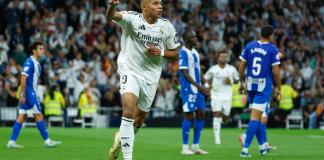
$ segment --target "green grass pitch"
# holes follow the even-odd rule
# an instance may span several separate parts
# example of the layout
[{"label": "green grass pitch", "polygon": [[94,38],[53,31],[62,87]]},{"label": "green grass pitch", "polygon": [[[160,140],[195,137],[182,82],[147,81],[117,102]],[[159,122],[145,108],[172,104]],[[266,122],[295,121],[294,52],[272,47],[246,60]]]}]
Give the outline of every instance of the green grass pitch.
[{"label": "green grass pitch", "polygon": [[[0,160],[107,160],[107,151],[112,143],[114,133],[118,128],[106,129],[90,129],[70,128],[66,129],[62,128],[50,128],[49,132],[52,139],[64,141],[61,147],[49,149],[43,147],[43,142],[36,128],[23,128],[17,143],[26,146],[22,149],[7,149],[5,146],[11,132],[11,128],[0,128]],[[181,147],[181,128],[142,128],[136,137],[133,158],[135,160],[224,160],[222,159],[230,160],[243,159],[239,157],[241,148],[237,140],[238,135],[246,130],[230,129],[222,129],[222,145],[215,145],[212,129],[208,128],[203,130],[200,144],[201,148],[211,152],[207,155],[202,155],[184,156],[180,155]],[[268,137],[269,141],[278,148],[267,155],[262,157],[258,151],[258,146],[255,138],[250,148],[253,160],[324,160],[324,131],[316,130],[298,130],[268,129]],[[192,141],[192,131],[191,129],[190,141]],[[119,160],[123,159],[120,154]]]}]

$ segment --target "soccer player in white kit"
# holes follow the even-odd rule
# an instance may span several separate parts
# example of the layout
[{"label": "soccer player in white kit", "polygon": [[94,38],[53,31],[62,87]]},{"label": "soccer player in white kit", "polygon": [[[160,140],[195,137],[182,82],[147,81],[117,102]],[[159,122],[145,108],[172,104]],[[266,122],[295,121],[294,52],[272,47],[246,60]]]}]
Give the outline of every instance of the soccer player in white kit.
[{"label": "soccer player in white kit", "polygon": [[133,147],[135,134],[142,125],[146,116],[150,109],[156,92],[163,65],[167,59],[172,60],[178,60],[178,49],[180,45],[175,28],[168,20],[161,18],[162,12],[162,4],[161,0],[141,0],[141,4],[142,13],[138,13],[133,11],[127,11],[117,12],[116,7],[120,1],[116,0],[109,0],[109,6],[106,12],[106,16],[114,21],[122,28],[123,32],[121,38],[121,50],[117,61],[118,65],[118,72],[120,76],[120,91],[122,98],[122,116],[120,130],[115,135],[115,141],[109,152],[109,159],[113,160],[117,159],[120,148],[122,148],[123,158],[126,160],[131,160],[132,158]]},{"label": "soccer player in white kit", "polygon": [[215,139],[215,144],[221,144],[220,132],[221,128],[221,124],[223,120],[227,121],[229,117],[232,104],[232,84],[237,83],[239,79],[238,72],[234,66],[227,64],[228,53],[224,51],[219,52],[218,59],[218,64],[211,67],[209,69],[204,75],[205,79],[211,83],[211,103],[213,114],[213,127]]}]

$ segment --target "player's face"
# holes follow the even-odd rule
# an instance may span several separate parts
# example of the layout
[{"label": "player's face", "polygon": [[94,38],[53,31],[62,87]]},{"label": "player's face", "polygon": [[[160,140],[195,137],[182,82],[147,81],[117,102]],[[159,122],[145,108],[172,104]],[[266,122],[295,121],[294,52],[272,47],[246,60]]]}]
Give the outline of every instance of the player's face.
[{"label": "player's face", "polygon": [[197,42],[197,40],[195,32],[192,31],[191,34],[188,35],[187,40],[188,45],[193,46],[195,46]]},{"label": "player's face", "polygon": [[143,8],[143,12],[148,14],[154,17],[160,18],[162,15],[162,9],[163,9],[161,0],[152,0],[148,1],[145,3]]},{"label": "player's face", "polygon": [[227,62],[227,54],[221,53],[220,52],[218,59],[218,63],[222,64],[226,64]]},{"label": "player's face", "polygon": [[36,48],[36,50],[34,50],[34,55],[35,53],[38,58],[39,58],[43,55],[44,51],[44,46],[42,45],[38,45]]}]

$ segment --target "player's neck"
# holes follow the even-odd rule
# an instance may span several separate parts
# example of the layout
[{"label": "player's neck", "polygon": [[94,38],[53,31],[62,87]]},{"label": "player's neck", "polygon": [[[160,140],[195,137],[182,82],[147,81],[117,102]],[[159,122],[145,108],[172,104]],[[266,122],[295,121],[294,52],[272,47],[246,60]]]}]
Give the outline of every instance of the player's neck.
[{"label": "player's neck", "polygon": [[227,64],[218,63],[220,64],[218,64],[220,68],[225,68],[225,65]]},{"label": "player's neck", "polygon": [[143,14],[143,16],[146,22],[150,24],[153,24],[157,22],[158,18],[157,17],[153,17],[146,14]]},{"label": "player's neck", "polygon": [[194,49],[193,48],[193,46],[187,45],[185,45],[186,48],[190,50]]},{"label": "player's neck", "polygon": [[40,57],[39,57],[35,55],[31,55],[33,56],[35,60],[39,61]]},{"label": "player's neck", "polygon": [[259,41],[263,43],[270,42],[270,40],[266,38],[261,38]]}]

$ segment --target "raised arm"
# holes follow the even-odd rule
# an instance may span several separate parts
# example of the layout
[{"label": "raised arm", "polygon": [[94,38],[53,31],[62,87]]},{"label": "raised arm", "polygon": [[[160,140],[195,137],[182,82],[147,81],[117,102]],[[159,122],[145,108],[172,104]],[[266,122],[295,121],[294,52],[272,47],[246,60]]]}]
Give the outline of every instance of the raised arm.
[{"label": "raised arm", "polygon": [[116,12],[116,7],[119,3],[119,0],[109,0],[109,5],[106,11],[106,17],[107,15],[108,19],[111,19],[118,22],[118,21],[122,20],[122,14],[120,12]]}]

